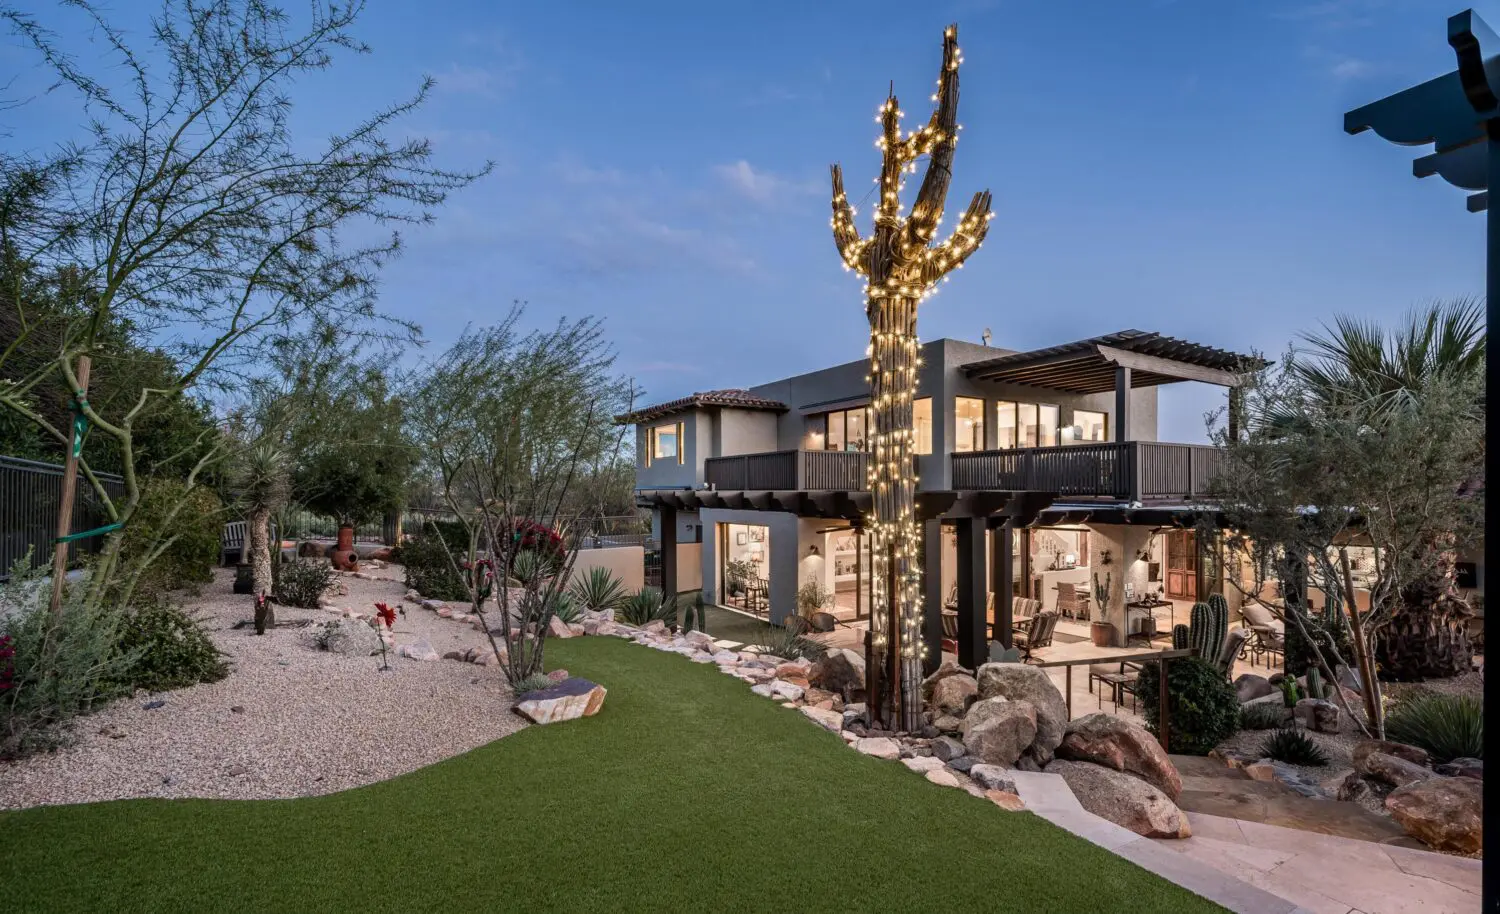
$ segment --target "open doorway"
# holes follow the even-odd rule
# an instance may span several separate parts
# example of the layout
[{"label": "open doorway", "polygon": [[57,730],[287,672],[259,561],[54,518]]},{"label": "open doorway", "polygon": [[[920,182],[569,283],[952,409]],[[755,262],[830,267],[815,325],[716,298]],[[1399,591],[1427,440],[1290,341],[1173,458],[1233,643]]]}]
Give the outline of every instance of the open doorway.
[{"label": "open doorway", "polygon": [[762,525],[727,523],[717,524],[719,535],[719,592],[724,606],[742,610],[761,617],[769,617],[769,572],[770,540],[769,527]]}]

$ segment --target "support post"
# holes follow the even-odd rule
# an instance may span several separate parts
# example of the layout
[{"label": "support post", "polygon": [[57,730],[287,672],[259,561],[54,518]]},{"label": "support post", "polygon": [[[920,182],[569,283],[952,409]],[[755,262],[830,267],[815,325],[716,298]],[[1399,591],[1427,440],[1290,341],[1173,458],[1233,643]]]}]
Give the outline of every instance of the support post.
[{"label": "support post", "polygon": [[[72,517],[77,485],[77,470],[82,450],[82,430],[76,423],[73,430],[73,439],[65,457],[56,527],[56,540],[54,547],[50,609],[54,616],[60,615],[70,545],[64,540],[71,532]],[[90,380],[91,358],[86,355],[79,355],[76,371],[79,387],[73,394],[79,400],[86,400]]]},{"label": "support post", "polygon": [[1012,521],[1008,519],[992,533],[992,589],[995,595],[995,613],[991,639],[1000,643],[1008,650],[1013,646],[1013,585],[1014,569],[1013,550],[1015,533]]},{"label": "support post", "polygon": [[662,575],[662,593],[665,598],[674,597],[678,592],[677,553],[677,508],[664,506],[660,509],[660,523],[661,533],[660,540]]},{"label": "support post", "polygon": [[1132,369],[1126,366],[1120,365],[1115,368],[1115,429],[1114,440],[1118,443],[1122,443],[1128,440],[1129,418],[1129,404],[1132,380]]},{"label": "support post", "polygon": [[940,519],[934,518],[922,522],[923,597],[922,616],[922,633],[926,656],[923,663],[923,676],[931,675],[941,663],[942,620],[943,600],[941,567],[942,551],[942,523]]},{"label": "support post", "polygon": [[976,669],[988,658],[986,599],[989,589],[987,585],[986,526],[983,517],[961,518],[957,523],[958,645],[958,663],[969,669]]}]

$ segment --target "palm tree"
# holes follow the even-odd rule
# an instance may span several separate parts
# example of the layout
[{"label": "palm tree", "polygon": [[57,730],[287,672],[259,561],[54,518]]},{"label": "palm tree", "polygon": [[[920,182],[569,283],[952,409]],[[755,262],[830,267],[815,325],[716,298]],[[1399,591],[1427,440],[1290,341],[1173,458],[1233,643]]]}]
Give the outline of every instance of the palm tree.
[{"label": "palm tree", "polygon": [[249,552],[255,593],[270,592],[273,588],[272,559],[273,555],[269,535],[270,516],[285,503],[288,497],[290,472],[287,454],[277,443],[264,439],[245,451],[237,468],[235,483],[247,511]]},{"label": "palm tree", "polygon": [[[1384,411],[1419,405],[1422,392],[1437,379],[1482,380],[1485,370],[1487,334],[1482,300],[1461,299],[1417,308],[1407,316],[1405,324],[1391,331],[1372,321],[1341,314],[1319,334],[1304,335],[1311,359],[1293,361],[1289,368],[1314,394],[1327,401],[1371,403],[1376,421]],[[1376,658],[1385,676],[1400,681],[1456,676],[1472,668],[1473,652],[1468,635],[1469,608],[1457,594],[1451,561],[1442,576],[1403,588],[1401,605],[1390,623],[1380,629],[1376,641]]]}]

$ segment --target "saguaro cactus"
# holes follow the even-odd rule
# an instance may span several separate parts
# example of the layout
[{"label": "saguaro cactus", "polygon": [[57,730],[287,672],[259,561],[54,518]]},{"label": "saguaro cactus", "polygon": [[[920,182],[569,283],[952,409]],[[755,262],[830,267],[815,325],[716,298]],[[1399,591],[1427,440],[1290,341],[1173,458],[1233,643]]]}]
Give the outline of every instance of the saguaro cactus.
[{"label": "saguaro cactus", "polygon": [[1210,662],[1214,662],[1223,646],[1227,632],[1227,605],[1222,600],[1218,603],[1194,603],[1190,613],[1190,635],[1191,647],[1200,658]]},{"label": "saguaro cactus", "polygon": [[[881,715],[888,684],[881,679],[889,651],[897,651],[901,729],[916,730],[921,726],[920,682],[923,672],[920,539],[915,508],[915,447],[912,412],[920,362],[916,326],[918,303],[932,293],[932,287],[979,248],[991,216],[989,191],[976,193],[952,236],[938,244],[930,244],[942,219],[957,138],[958,70],[960,63],[956,24],[945,29],[936,108],[925,126],[903,135],[900,126],[902,112],[893,92],[880,108],[882,164],[872,237],[862,238],[854,223],[855,212],[845,193],[840,165],[831,166],[834,240],[846,267],[866,277],[866,310],[870,328],[869,377],[874,427],[866,442],[872,509],[866,528],[872,538],[872,659],[868,692],[873,712]],[[909,215],[903,217],[900,196],[904,174],[915,172],[917,158],[928,156],[927,170]]]}]

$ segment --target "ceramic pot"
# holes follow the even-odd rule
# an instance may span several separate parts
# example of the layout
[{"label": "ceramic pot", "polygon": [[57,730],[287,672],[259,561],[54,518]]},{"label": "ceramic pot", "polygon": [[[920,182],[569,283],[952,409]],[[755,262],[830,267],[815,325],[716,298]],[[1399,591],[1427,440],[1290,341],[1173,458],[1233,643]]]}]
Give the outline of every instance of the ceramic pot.
[{"label": "ceramic pot", "polygon": [[1111,647],[1115,645],[1115,628],[1110,622],[1095,621],[1090,624],[1091,639],[1093,644],[1098,647]]},{"label": "ceramic pot", "polygon": [[335,547],[329,552],[331,563],[334,568],[345,571],[353,571],[358,569],[358,556],[354,549],[354,527],[350,525],[344,525],[339,528]]}]

